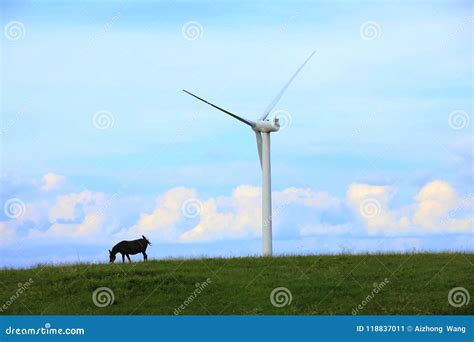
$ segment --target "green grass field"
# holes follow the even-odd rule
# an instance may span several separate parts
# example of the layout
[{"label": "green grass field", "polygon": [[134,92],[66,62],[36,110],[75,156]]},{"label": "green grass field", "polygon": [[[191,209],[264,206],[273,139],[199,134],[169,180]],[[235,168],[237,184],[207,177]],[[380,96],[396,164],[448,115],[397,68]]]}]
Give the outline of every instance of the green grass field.
[{"label": "green grass field", "polygon": [[[353,309],[361,305],[362,309],[358,309],[357,315],[407,314],[424,315],[441,314],[445,315],[474,314],[473,300],[459,308],[449,305],[448,294],[452,288],[463,287],[474,295],[474,254],[456,253],[443,253],[439,254],[417,253],[412,254],[393,254],[289,256],[269,258],[223,258],[180,260],[156,260],[145,262],[106,264],[84,264],[61,266],[40,266],[23,270],[0,269],[0,307],[2,315],[24,314],[45,315],[61,314],[72,315],[80,314],[125,315],[173,315],[181,307],[180,314],[192,315],[290,315],[353,314]],[[92,299],[94,290],[101,287],[107,287],[113,292],[115,300],[111,305],[97,308]],[[273,305],[270,299],[271,292],[278,287],[286,287],[291,293],[291,299],[277,296],[276,304],[287,301],[286,306],[278,307]],[[17,290],[31,278],[28,288],[23,285],[22,294]]]}]

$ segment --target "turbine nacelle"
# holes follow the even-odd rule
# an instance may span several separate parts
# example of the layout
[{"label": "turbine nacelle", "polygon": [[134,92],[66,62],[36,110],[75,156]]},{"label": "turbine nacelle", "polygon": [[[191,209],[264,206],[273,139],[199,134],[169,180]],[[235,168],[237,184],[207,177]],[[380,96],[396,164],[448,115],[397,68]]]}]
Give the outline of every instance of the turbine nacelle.
[{"label": "turbine nacelle", "polygon": [[279,131],[280,127],[279,120],[278,118],[274,118],[273,121],[265,120],[259,120],[255,122],[255,126],[253,128],[254,131],[259,132],[266,133],[275,132]]}]

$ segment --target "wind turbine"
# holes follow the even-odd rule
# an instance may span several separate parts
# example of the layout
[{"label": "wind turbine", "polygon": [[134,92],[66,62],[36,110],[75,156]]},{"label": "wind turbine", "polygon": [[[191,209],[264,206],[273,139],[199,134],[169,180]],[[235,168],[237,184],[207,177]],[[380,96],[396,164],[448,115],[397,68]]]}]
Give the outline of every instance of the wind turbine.
[{"label": "wind turbine", "polygon": [[249,120],[228,111],[188,91],[183,89],[184,92],[217,109],[225,113],[247,125],[255,132],[259,156],[262,172],[262,225],[263,247],[263,256],[272,256],[272,217],[271,194],[271,171],[270,148],[270,133],[279,131],[280,126],[279,119],[275,117],[272,122],[268,118],[271,112],[283,95],[286,90],[294,79],[315,53],[315,50],[297,70],[265,110],[262,116],[256,121]]}]

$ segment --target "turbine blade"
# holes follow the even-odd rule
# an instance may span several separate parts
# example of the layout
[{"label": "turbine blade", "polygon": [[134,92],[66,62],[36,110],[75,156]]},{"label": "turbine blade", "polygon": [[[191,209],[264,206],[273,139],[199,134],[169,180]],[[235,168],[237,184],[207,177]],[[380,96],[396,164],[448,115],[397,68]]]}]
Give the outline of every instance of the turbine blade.
[{"label": "turbine blade", "polygon": [[262,137],[260,132],[255,132],[256,136],[257,146],[259,157],[261,168],[262,166]]},{"label": "turbine blade", "polygon": [[276,105],[283,95],[284,93],[291,83],[301,70],[307,63],[312,57],[314,55],[316,51],[313,51],[311,54],[293,75],[290,79],[284,86],[274,99],[268,106],[264,112],[264,113],[260,119],[261,120],[265,120]]},{"label": "turbine blade", "polygon": [[250,127],[254,127],[255,126],[255,122],[248,120],[221,108],[195,95],[190,92],[183,89],[184,92],[192,96],[209,105],[227,114],[244,123],[250,126]]}]

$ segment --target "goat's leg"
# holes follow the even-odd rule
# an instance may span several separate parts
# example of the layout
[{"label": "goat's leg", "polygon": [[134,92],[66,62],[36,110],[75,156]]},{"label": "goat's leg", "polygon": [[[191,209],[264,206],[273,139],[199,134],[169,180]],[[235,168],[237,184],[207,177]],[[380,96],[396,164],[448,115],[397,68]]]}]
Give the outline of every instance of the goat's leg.
[{"label": "goat's leg", "polygon": [[142,252],[144,259],[144,261],[147,261],[147,254],[144,252]]},{"label": "goat's leg", "polygon": [[122,255],[122,260],[124,264],[125,261],[125,254],[121,253]]},{"label": "goat's leg", "polygon": [[126,254],[126,255],[128,259],[130,263],[131,261],[129,254]]}]

